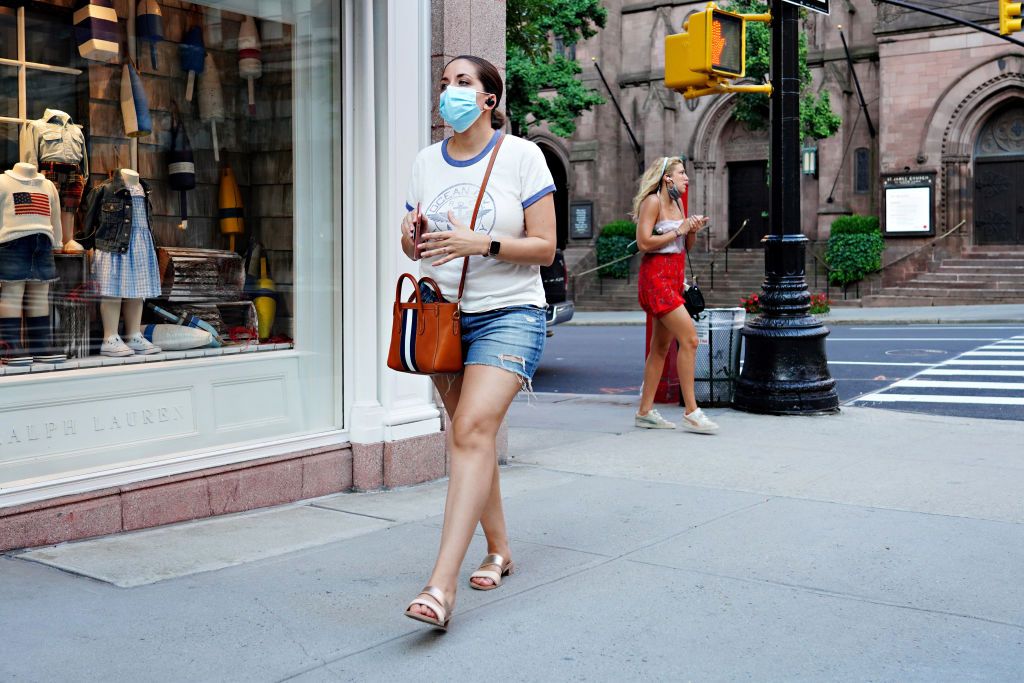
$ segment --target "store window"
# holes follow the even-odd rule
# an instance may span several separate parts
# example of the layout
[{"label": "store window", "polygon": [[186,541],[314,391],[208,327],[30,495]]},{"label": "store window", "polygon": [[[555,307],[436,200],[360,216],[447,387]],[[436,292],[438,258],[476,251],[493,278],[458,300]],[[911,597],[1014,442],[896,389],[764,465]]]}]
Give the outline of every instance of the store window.
[{"label": "store window", "polygon": [[294,22],[170,0],[122,3],[94,0],[66,8],[67,2],[0,2],[0,204],[0,352],[4,376],[292,349],[295,344],[295,227],[296,109],[315,106],[316,101],[296,102],[293,80],[297,70]]}]

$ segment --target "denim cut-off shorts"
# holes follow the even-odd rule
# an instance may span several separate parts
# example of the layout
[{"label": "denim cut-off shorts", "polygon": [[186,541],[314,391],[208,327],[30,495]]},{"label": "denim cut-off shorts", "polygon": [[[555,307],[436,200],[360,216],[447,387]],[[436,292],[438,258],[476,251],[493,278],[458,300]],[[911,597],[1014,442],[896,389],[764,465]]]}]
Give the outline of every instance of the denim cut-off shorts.
[{"label": "denim cut-off shorts", "polygon": [[[529,390],[546,341],[546,318],[544,309],[536,306],[512,306],[479,313],[462,313],[461,318],[463,355],[465,365],[487,365],[510,371],[522,378],[523,388]],[[420,290],[423,303],[437,303],[437,297],[429,287],[421,286]]]},{"label": "denim cut-off shorts", "polygon": [[22,281],[51,282],[58,279],[53,254],[53,245],[50,237],[39,232],[0,244],[0,282],[18,282]]}]

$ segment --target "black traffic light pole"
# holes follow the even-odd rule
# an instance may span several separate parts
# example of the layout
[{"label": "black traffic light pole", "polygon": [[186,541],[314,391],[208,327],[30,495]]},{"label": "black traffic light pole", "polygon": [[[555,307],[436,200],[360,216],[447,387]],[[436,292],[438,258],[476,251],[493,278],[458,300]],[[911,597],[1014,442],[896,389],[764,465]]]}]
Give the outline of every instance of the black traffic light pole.
[{"label": "black traffic light pole", "polygon": [[799,7],[788,2],[772,0],[771,79],[773,90],[771,98],[770,233],[763,241],[765,249],[765,278],[761,300],[762,313],[744,326],[745,361],[736,385],[733,407],[749,412],[772,414],[812,414],[838,412],[838,396],[827,363],[825,339],[829,332],[817,319],[809,314],[810,299],[805,276],[806,237],[801,232],[800,201],[800,132]]}]

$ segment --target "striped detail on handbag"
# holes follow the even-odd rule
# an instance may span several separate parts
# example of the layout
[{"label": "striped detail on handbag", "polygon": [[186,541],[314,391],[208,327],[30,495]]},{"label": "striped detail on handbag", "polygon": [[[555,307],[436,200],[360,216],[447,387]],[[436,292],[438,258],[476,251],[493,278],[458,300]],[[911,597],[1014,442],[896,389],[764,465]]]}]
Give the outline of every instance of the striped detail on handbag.
[{"label": "striped detail on handbag", "polygon": [[402,311],[401,356],[401,361],[405,371],[415,373],[420,372],[416,363],[416,326],[418,322],[417,309],[412,308]]},{"label": "striped detail on handbag", "polygon": [[79,4],[73,15],[73,21],[75,29],[75,36],[80,55],[85,59],[104,62],[117,62],[119,55],[119,40],[118,17],[111,0],[85,0]]}]

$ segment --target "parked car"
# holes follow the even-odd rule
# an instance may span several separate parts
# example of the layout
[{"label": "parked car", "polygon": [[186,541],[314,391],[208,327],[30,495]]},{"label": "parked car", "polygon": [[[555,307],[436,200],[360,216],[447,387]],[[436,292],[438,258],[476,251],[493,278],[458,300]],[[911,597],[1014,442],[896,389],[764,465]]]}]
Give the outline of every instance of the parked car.
[{"label": "parked car", "polygon": [[552,326],[572,320],[574,312],[574,303],[568,298],[568,275],[563,250],[557,249],[553,263],[549,266],[541,266],[541,273],[547,304],[547,320],[548,336],[552,335]]}]

